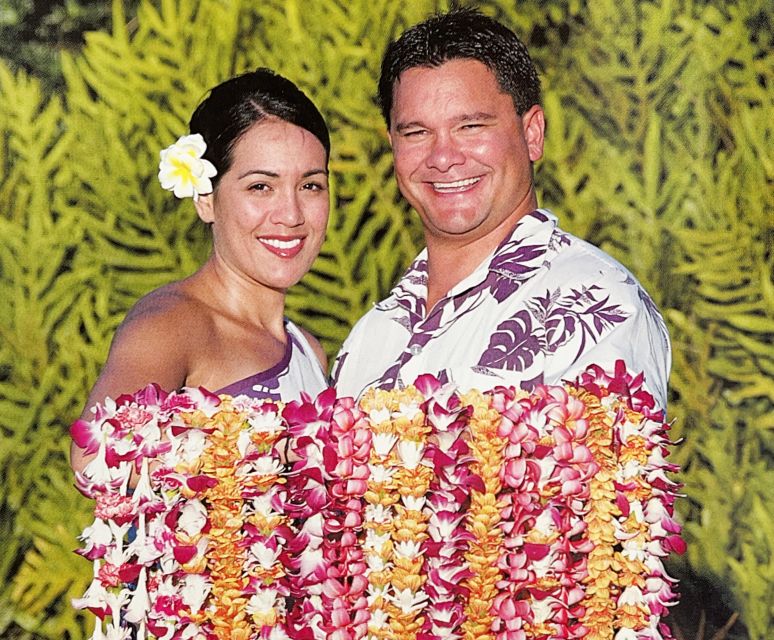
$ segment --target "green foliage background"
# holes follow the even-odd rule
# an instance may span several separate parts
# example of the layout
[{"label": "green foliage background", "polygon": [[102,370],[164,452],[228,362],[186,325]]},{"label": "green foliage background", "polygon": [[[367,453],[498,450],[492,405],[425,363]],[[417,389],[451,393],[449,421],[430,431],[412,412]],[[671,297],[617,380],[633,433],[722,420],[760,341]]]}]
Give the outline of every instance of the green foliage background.
[{"label": "green foliage background", "polygon": [[[0,61],[0,543],[0,637],[83,639],[87,622],[68,606],[86,587],[91,567],[72,553],[78,532],[89,522],[88,504],[75,493],[66,457],[68,424],[77,414],[106,354],[113,331],[130,305],[149,289],[194,271],[208,251],[208,240],[189,203],[174,201],[155,181],[158,150],[186,131],[187,117],[209,87],[235,73],[264,65],[297,80],[322,109],[333,132],[332,181],[334,208],[326,244],[310,275],[288,295],[289,314],[317,334],[332,355],[354,321],[387,291],[422,243],[419,225],[396,191],[384,128],[373,99],[380,56],[390,38],[448,2],[427,0],[261,0],[143,0],[129,26],[120,1],[113,2],[112,30],[88,33],[83,50],[61,55],[65,90],[59,95],[44,93],[39,80]],[[599,245],[633,270],[665,313],[675,348],[670,410],[676,436],[685,439],[674,456],[683,465],[686,499],[679,505],[690,550],[672,568],[683,577],[688,608],[675,616],[685,637],[701,637],[697,610],[707,609],[709,628],[721,625],[733,609],[742,613],[731,635],[763,640],[774,623],[774,405],[773,183],[772,8],[767,1],[707,2],[684,0],[556,0],[512,2],[493,0],[472,3],[509,24],[526,39],[543,74],[549,126],[545,157],[536,170],[542,204],[556,210],[567,229]]]}]

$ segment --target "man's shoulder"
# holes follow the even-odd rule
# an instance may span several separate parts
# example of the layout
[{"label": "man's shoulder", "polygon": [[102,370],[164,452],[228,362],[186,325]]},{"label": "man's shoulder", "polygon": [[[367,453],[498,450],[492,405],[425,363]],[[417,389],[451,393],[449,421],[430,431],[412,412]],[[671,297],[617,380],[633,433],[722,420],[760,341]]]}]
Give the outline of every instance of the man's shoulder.
[{"label": "man's shoulder", "polygon": [[554,241],[556,251],[551,261],[549,276],[552,281],[561,282],[564,287],[569,287],[593,284],[610,290],[639,296],[645,291],[639,281],[625,265],[602,249],[583,239],[557,228]]}]

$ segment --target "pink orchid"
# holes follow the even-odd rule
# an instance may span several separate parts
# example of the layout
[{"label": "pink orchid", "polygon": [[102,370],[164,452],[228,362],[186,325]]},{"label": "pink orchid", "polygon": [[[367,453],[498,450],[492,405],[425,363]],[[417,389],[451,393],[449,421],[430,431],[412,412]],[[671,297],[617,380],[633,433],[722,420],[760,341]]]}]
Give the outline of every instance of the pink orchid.
[{"label": "pink orchid", "polygon": [[100,422],[96,420],[89,421],[80,419],[72,423],[69,430],[71,438],[79,448],[83,449],[86,454],[92,454],[97,452],[103,433]]},{"label": "pink orchid", "polygon": [[200,411],[208,417],[212,417],[221,403],[220,397],[202,387],[187,387],[178,391],[172,392],[162,399],[159,406],[166,412],[174,413],[186,410],[191,411],[196,410]]},{"label": "pink orchid", "polygon": [[122,582],[118,566],[106,562],[106,563],[101,566],[98,573],[99,580],[104,587],[116,587]]}]

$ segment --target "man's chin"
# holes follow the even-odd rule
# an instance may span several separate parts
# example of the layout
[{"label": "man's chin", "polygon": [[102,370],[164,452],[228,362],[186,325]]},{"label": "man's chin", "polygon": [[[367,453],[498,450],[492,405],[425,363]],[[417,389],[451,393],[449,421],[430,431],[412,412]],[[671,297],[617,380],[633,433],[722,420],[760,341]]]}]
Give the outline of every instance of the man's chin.
[{"label": "man's chin", "polygon": [[431,234],[440,237],[458,238],[473,234],[482,226],[486,219],[486,217],[473,213],[456,213],[449,215],[445,215],[437,216],[432,219],[427,218],[423,219],[423,225],[426,231]]}]

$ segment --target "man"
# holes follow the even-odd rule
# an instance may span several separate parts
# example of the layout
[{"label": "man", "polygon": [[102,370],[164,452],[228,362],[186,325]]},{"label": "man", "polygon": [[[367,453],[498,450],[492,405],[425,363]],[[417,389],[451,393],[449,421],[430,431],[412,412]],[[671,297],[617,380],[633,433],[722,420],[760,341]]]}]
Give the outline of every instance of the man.
[{"label": "man", "polygon": [[542,157],[545,125],[538,78],[527,51],[516,35],[499,23],[473,11],[458,11],[432,17],[408,30],[386,49],[378,91],[387,124],[400,191],[421,217],[427,246],[389,295],[358,322],[344,344],[334,366],[333,377],[340,394],[357,396],[370,385],[388,388],[410,384],[419,374],[432,373],[467,389],[511,385],[529,389],[536,384],[572,380],[590,364],[612,370],[616,360],[623,359],[632,373],[645,372],[646,386],[662,409],[666,407],[666,385],[670,364],[670,347],[664,323],[653,302],[624,267],[595,247],[559,229],[555,215],[538,207],[531,165]]}]

